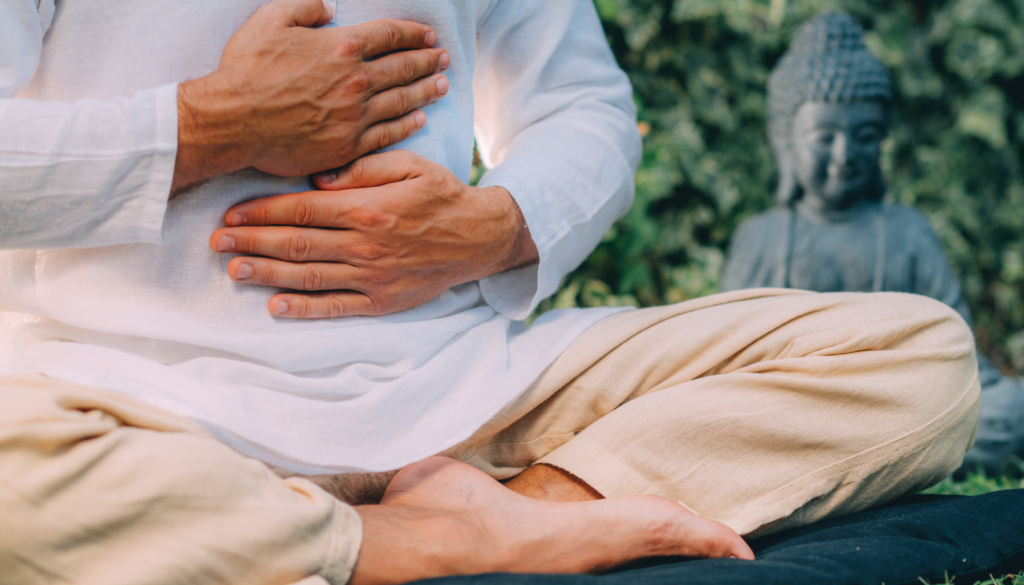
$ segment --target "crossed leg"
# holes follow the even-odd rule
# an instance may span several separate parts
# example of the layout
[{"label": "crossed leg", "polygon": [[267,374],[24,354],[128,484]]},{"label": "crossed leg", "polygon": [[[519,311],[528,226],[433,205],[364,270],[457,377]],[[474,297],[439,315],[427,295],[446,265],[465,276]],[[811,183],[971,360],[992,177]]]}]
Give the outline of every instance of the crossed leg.
[{"label": "crossed leg", "polygon": [[677,305],[615,315],[593,326],[552,365],[531,388],[451,454],[507,482],[508,488],[530,497],[552,501],[584,501],[598,497],[650,493],[681,502],[704,517],[724,523],[741,534],[763,533],[809,523],[831,515],[852,513],[933,484],[956,469],[973,440],[979,413],[979,387],[971,331],[951,309],[929,298],[903,294],[817,294],[762,289],[719,295]]},{"label": "crossed leg", "polygon": [[280,479],[261,463],[239,455],[182,418],[119,395],[37,376],[0,378],[0,548],[0,574],[9,585],[63,581],[86,585],[249,583],[255,585],[288,585],[315,575],[333,585],[395,583],[436,576],[498,571],[578,572],[602,570],[628,560],[655,555],[675,555],[752,558],[750,550],[733,531],[717,523],[694,516],[676,503],[654,496],[636,496],[585,503],[548,503],[521,497],[467,464],[438,456],[407,467],[395,476],[380,504],[350,508],[302,478]]},{"label": "crossed leg", "polygon": [[[437,575],[494,571],[597,571],[634,558],[656,555],[752,557],[738,534],[774,530],[864,508],[936,481],[956,468],[973,439],[978,413],[978,384],[971,332],[948,307],[909,295],[799,295],[753,291],[609,318],[591,329],[521,397],[449,454],[471,465],[437,457],[376,478],[391,480],[386,492],[360,496],[381,504],[350,508],[302,478],[280,479],[258,462],[240,456],[182,419],[121,396],[36,377],[0,381],[0,508],[5,510],[0,538],[0,573],[12,584],[64,579],[78,583],[245,583],[283,585],[318,574],[331,583],[390,583]],[[495,480],[517,477],[505,487]]]}]

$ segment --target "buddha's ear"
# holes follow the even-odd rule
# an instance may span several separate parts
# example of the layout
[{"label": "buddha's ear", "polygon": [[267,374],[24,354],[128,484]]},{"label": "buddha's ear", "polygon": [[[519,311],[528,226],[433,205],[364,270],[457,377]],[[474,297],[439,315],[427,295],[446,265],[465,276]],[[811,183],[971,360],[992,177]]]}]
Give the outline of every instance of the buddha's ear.
[{"label": "buddha's ear", "polygon": [[797,179],[795,171],[795,167],[792,162],[792,156],[788,148],[774,149],[777,166],[777,171],[778,183],[776,189],[776,198],[778,203],[782,205],[794,205],[803,195],[803,190]]}]

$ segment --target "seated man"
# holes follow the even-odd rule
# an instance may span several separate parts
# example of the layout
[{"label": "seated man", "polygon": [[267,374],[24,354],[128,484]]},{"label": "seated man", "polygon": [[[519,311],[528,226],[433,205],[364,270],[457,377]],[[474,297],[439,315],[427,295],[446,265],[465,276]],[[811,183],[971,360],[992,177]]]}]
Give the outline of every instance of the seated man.
[{"label": "seated man", "polygon": [[[0,494],[5,512],[0,539],[0,572],[11,582],[289,583],[317,574],[332,583],[388,582],[471,571],[594,571],[649,554],[751,557],[739,534],[764,533],[862,509],[938,481],[958,466],[973,437],[979,408],[972,334],[955,312],[934,301],[910,295],[812,294],[780,290],[742,291],[644,311],[580,310],[546,313],[527,328],[522,321],[628,208],[639,147],[629,84],[615,65],[590,2],[415,2],[394,0],[329,7],[313,0],[152,1],[99,8],[76,0],[18,0],[0,6],[0,267],[0,304],[8,308],[0,341]],[[489,171],[476,188],[467,186],[474,131]],[[415,134],[396,152],[362,155]],[[383,16],[415,20],[358,24]]]}]

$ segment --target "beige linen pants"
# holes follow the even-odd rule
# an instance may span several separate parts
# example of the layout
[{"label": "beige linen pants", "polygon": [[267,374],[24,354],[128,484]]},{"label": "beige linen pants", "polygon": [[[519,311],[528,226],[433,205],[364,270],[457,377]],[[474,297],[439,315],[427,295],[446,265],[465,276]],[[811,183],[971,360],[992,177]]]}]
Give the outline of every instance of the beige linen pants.
[{"label": "beige linen pants", "polygon": [[[742,534],[765,533],[863,509],[930,485],[956,469],[973,440],[979,412],[979,386],[972,333],[952,309],[928,298],[899,294],[817,294],[775,290],[754,290],[718,295],[677,305],[618,314],[591,327],[525,392],[466,441],[446,452],[501,479],[539,462],[566,469],[608,497],[651,492],[683,503],[700,515],[726,523]],[[182,419],[119,396],[37,377],[0,380],[0,573],[11,583],[71,582],[117,584],[289,583],[314,574],[338,584],[346,581],[358,552],[361,525],[353,511],[302,478],[279,479],[263,465],[232,452]],[[311,477],[312,481],[349,503],[375,502],[393,473]]]}]

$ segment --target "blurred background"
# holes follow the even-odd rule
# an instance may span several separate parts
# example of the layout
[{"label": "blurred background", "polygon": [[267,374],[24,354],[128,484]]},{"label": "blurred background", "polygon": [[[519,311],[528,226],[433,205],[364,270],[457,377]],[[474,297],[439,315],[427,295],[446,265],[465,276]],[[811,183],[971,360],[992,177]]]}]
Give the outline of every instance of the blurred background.
[{"label": "blurred background", "polygon": [[594,0],[611,47],[634,86],[645,153],[637,178],[636,200],[629,214],[607,234],[602,244],[541,308],[613,305],[650,306],[681,301],[718,292],[721,269],[731,234],[741,221],[774,205],[775,169],[766,134],[766,79],[800,24],[821,11],[840,9],[849,12],[866,30],[866,44],[891,70],[896,95],[893,131],[884,145],[883,166],[889,185],[888,200],[919,208],[930,218],[959,277],[973,313],[980,348],[1008,373],[1024,374],[1024,64],[1024,0],[900,0],[885,2],[854,0]]}]

